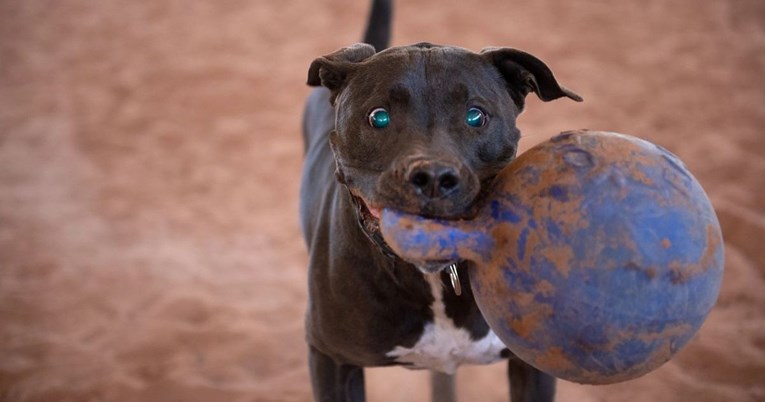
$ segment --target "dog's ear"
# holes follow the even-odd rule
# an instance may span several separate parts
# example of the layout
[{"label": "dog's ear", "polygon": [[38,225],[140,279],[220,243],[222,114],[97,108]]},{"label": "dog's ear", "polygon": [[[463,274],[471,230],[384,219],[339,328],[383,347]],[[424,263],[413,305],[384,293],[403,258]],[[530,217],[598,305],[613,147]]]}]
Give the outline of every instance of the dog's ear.
[{"label": "dog's ear", "polygon": [[505,79],[509,93],[519,109],[523,110],[526,95],[530,92],[534,92],[541,100],[546,102],[563,97],[567,97],[578,102],[583,100],[579,95],[558,84],[552,72],[545,63],[532,55],[516,49],[508,48],[486,48],[481,51],[481,55],[487,58],[489,62],[495,65]]},{"label": "dog's ear", "polygon": [[375,48],[368,44],[358,43],[347,47],[343,48],[328,55],[315,59],[310,66],[308,74],[307,84],[313,86],[324,86],[332,91],[332,98],[333,102],[339,90],[344,86],[348,74],[356,68],[358,63],[370,57],[375,54]]}]

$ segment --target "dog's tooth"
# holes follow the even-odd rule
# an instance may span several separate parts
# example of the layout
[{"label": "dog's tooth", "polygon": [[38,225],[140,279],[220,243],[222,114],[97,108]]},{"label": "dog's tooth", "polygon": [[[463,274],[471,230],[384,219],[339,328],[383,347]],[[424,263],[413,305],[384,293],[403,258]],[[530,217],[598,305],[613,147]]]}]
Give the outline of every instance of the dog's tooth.
[{"label": "dog's tooth", "polygon": [[381,209],[379,208],[368,207],[368,209],[371,215],[375,218],[379,220],[381,216]]}]

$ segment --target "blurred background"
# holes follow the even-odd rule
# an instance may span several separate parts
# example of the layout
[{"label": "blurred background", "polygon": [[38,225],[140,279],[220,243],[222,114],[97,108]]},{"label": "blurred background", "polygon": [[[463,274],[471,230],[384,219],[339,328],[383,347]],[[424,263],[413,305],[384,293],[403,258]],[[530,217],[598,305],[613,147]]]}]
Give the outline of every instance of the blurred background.
[{"label": "blurred background", "polygon": [[[306,255],[296,218],[302,151],[300,128],[307,67],[314,58],[359,40],[367,13],[368,2],[335,0],[91,1],[0,0],[0,401],[308,401],[310,396],[302,320],[306,302]],[[765,157],[765,2],[760,0],[528,1],[494,0],[477,1],[402,0],[395,5],[394,44],[428,41],[479,50],[486,46],[513,46],[544,59],[563,84],[581,94],[586,102],[540,102],[532,96],[518,123],[524,135],[521,151],[565,129],[589,128],[634,134],[665,146],[684,160],[707,190],[718,211],[726,239],[726,277],[717,307],[693,342],[660,370],[628,383],[598,387],[559,382],[559,401],[765,401]],[[426,401],[428,373],[390,368],[368,370],[367,391],[369,401]],[[507,401],[504,365],[464,368],[458,374],[461,401]]]}]

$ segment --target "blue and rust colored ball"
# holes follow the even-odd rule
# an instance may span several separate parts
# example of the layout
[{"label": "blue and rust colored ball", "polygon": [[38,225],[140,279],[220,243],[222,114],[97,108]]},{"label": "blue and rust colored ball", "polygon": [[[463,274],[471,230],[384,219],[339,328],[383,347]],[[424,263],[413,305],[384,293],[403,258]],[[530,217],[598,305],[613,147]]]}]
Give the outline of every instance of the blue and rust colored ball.
[{"label": "blue and rust colored ball", "polygon": [[381,227],[386,241],[399,255],[412,262],[462,259],[472,261],[470,280],[475,298],[489,325],[518,357],[543,371],[563,379],[588,384],[613,383],[639,377],[666,362],[693,337],[716,302],[723,274],[723,243],[719,224],[710,202],[702,188],[677,157],[650,142],[622,134],[591,131],[565,132],[523,153],[498,176],[495,188],[478,217],[472,220],[440,221],[384,210]]}]

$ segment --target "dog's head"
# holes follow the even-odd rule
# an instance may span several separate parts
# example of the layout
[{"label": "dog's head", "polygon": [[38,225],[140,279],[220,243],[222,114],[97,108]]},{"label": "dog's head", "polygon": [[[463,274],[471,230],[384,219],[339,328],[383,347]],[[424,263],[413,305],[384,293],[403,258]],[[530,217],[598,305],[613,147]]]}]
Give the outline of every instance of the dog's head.
[{"label": "dog's head", "polygon": [[331,90],[331,100],[336,109],[336,124],[330,138],[340,182],[346,185],[357,205],[359,220],[368,236],[380,243],[379,226],[380,209],[387,207],[431,217],[455,218],[467,215],[495,175],[515,157],[520,134],[515,121],[523,109],[525,96],[532,91],[545,102],[565,96],[580,102],[579,96],[559,85],[548,67],[541,61],[528,53],[508,48],[494,48],[475,53],[463,49],[422,43],[410,46],[391,48],[376,54],[374,47],[364,44],[356,44],[315,60],[309,69],[308,80],[309,85],[321,85]]}]

